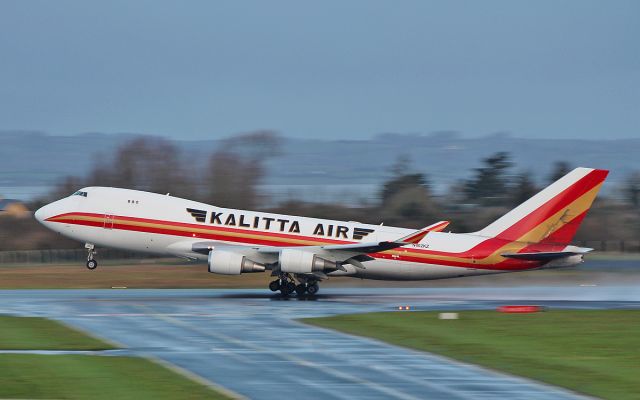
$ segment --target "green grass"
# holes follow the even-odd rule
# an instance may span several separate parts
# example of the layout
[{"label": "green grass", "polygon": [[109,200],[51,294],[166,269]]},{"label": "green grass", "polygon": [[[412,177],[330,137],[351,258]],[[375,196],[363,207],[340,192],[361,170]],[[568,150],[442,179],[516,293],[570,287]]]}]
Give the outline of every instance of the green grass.
[{"label": "green grass", "polygon": [[100,340],[87,335],[55,321],[36,317],[24,317],[0,316],[0,350],[102,350],[115,348],[113,346]]},{"label": "green grass", "polygon": [[0,354],[0,398],[59,399],[92,399],[96,400],[129,399],[221,399],[226,397],[208,388],[190,380],[144,358],[74,355],[44,355]]},{"label": "green grass", "polygon": [[564,310],[532,314],[504,314],[493,311],[462,311],[458,320],[438,320],[438,312],[398,312],[346,315],[324,318],[305,319],[304,322],[353,334],[371,337],[399,345],[440,354],[463,361],[476,364],[560,386],[598,397],[614,399],[640,399],[640,310]]},{"label": "green grass", "polygon": [[592,254],[589,254],[588,257],[590,259],[605,260],[605,261],[610,260],[640,260],[640,253],[627,252],[623,253],[617,252],[608,252],[596,251]]},{"label": "green grass", "polygon": [[[74,355],[0,354],[0,398],[61,399],[222,399],[227,397],[145,358],[90,355]],[[0,350],[100,350],[113,349],[113,346],[55,321],[39,318],[0,316]]]}]

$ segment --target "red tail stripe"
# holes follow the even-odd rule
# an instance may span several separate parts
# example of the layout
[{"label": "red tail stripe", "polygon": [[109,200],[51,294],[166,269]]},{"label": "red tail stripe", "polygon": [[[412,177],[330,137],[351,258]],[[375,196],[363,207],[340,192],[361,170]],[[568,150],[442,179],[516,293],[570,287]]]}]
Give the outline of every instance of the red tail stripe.
[{"label": "red tail stripe", "polygon": [[594,170],[578,181],[566,189],[555,196],[540,207],[501,233],[496,236],[511,240],[515,240],[529,232],[542,222],[564,208],[571,203],[604,181],[608,173],[606,170]]},{"label": "red tail stripe", "polygon": [[576,233],[579,228],[581,223],[586,216],[588,211],[588,210],[574,218],[571,222],[564,225],[552,233],[546,238],[539,242],[543,244],[547,244],[565,246],[571,242],[575,236]]}]

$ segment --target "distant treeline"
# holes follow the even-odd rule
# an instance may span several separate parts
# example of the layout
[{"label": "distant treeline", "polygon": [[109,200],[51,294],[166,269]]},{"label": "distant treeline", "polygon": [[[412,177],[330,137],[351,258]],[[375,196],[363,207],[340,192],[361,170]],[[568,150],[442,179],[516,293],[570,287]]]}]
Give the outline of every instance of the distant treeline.
[{"label": "distant treeline", "polygon": [[[293,199],[281,202],[274,207],[259,189],[266,176],[265,163],[281,154],[283,138],[271,131],[258,131],[229,138],[208,156],[206,163],[196,162],[169,140],[155,137],[141,137],[130,140],[115,150],[114,154],[97,158],[91,170],[85,176],[69,176],[59,183],[53,192],[33,203],[33,208],[50,201],[67,196],[81,187],[94,185],[121,187],[170,194],[223,207],[259,210],[282,213],[417,228],[425,226],[442,219],[451,220],[451,231],[466,232],[478,230],[524,201],[541,189],[531,178],[532,172],[519,170],[508,152],[499,152],[479,161],[469,178],[452,182],[445,194],[433,195],[428,172],[415,170],[408,156],[399,157],[394,164],[389,166],[389,179],[381,185],[377,199],[354,206],[344,206],[338,199],[331,203],[311,203]],[[578,234],[576,241],[632,241],[640,238],[640,171],[630,175],[622,186],[607,192],[616,194],[608,197],[600,194]],[[6,217],[0,219],[0,250],[62,248],[74,246],[73,242],[47,232],[31,220],[19,221]],[[547,185],[573,169],[567,162],[559,161],[548,166]]]}]

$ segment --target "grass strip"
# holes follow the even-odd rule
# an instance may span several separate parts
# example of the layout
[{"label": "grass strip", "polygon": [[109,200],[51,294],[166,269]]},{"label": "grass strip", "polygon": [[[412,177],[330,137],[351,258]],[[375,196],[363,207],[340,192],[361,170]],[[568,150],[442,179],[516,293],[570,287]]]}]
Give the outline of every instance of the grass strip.
[{"label": "grass strip", "polygon": [[[227,397],[216,391],[144,358],[89,355],[78,355],[0,354],[0,398],[61,399],[223,399]],[[111,345],[56,321],[43,318],[31,317],[0,316],[0,350],[103,350],[114,349]]]},{"label": "grass strip", "polygon": [[0,316],[0,350],[100,350],[113,349],[113,346],[103,341],[85,334],[61,323],[44,318],[30,317]]},{"label": "grass strip", "polygon": [[304,322],[357,335],[370,337],[398,345],[439,354],[463,361],[553,384],[598,397],[614,399],[640,399],[640,381],[638,377],[640,362],[640,310],[555,310],[537,314],[505,314],[492,311],[461,311],[457,320],[438,320],[438,312],[392,312],[336,316],[323,318],[303,319]]},{"label": "grass strip", "polygon": [[144,358],[76,355],[52,355],[0,354],[0,398],[59,399],[91,399],[95,400],[130,399],[227,399],[224,395],[169,370]]}]

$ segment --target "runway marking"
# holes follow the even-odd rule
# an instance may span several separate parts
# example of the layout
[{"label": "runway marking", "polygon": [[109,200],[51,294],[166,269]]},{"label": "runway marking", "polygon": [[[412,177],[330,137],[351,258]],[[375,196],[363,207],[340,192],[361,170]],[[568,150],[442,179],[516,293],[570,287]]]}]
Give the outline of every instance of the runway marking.
[{"label": "runway marking", "polygon": [[353,396],[349,395],[333,389],[329,386],[320,384],[315,382],[311,380],[306,380],[298,377],[294,377],[294,381],[301,386],[311,386],[316,390],[321,391],[327,393],[336,398],[340,398],[346,400],[352,400]]},{"label": "runway marking", "polygon": [[[292,362],[299,366],[312,368],[332,376],[341,380],[347,380],[357,384],[363,385],[369,388],[383,393],[391,397],[408,400],[413,400],[418,398],[405,393],[400,392],[396,389],[391,389],[360,377],[355,376],[343,371],[337,372],[330,368],[326,368],[316,363],[285,353],[276,352],[249,342],[244,342],[226,335],[205,330],[196,327],[183,321],[178,320],[172,317],[153,312],[149,315],[174,325],[181,326],[198,333],[234,344],[241,347],[245,347]],[[434,389],[444,392],[452,398],[466,398],[466,396],[460,396],[460,392],[456,392],[440,387],[434,387]],[[150,306],[138,306],[140,307],[152,310]]]},{"label": "runway marking", "polygon": [[[341,332],[326,328],[315,327],[322,330],[329,331],[335,334],[367,341],[379,346],[388,346],[398,348],[399,351],[408,351],[422,357],[427,357],[433,360],[442,360],[442,364],[447,364],[451,369],[462,368],[472,371],[491,375],[494,378],[500,378],[500,386],[518,386],[521,390],[509,390],[508,394],[501,390],[495,392],[503,395],[512,395],[516,392],[526,393],[530,395],[533,393],[538,395],[537,386],[541,386],[546,387],[576,398],[588,398],[583,395],[561,387],[553,386],[548,384],[523,377],[497,371],[476,365],[453,359],[441,355],[424,352],[391,344],[372,338],[368,338]],[[445,378],[440,377],[420,376],[418,381],[411,381],[404,379],[415,385],[416,384],[441,391],[448,391],[440,385],[436,386],[426,383],[426,381],[433,380],[441,384],[446,381],[457,380],[475,385],[490,385],[495,382],[487,376],[473,377],[473,378],[466,376],[458,378],[449,376]],[[478,392],[474,390],[455,389],[452,395],[460,397],[465,394],[464,398],[477,398]],[[307,327],[303,323],[293,320],[289,320],[290,323],[301,325]],[[523,383],[524,382],[532,386],[528,389],[522,389]],[[416,369],[423,369],[422,364],[416,363]],[[336,355],[331,356],[340,360],[341,358]],[[385,369],[393,369],[393,367]],[[469,393],[469,397],[465,396]]]},{"label": "runway marking", "polygon": [[159,313],[155,314],[143,313],[92,313],[88,314],[81,314],[78,316],[85,317],[136,317],[147,316],[162,315],[174,317],[205,317],[228,316],[228,314],[210,314],[188,313]]},{"label": "runway marking", "polygon": [[240,394],[207,379],[188,370],[174,364],[166,361],[156,356],[148,355],[145,357],[158,364],[174,372],[184,376],[189,379],[205,386],[210,387],[228,397],[240,400],[248,400],[248,398]]},{"label": "runway marking", "polygon": [[[402,380],[414,385],[422,386],[430,389],[447,393],[448,395],[460,397],[460,391],[456,390],[452,391],[439,385],[434,385],[428,381],[433,380],[428,376],[421,376],[416,380],[411,380],[404,377],[399,377],[395,378],[397,381]],[[377,345],[396,347],[400,350],[404,351],[408,350],[421,356],[433,356],[429,353],[421,353],[410,349],[404,348],[379,341],[374,339],[361,337],[340,332],[329,329],[314,327],[318,329],[331,332],[337,335],[342,335],[353,339],[354,338],[361,340],[373,342]],[[349,360],[338,356],[337,354],[332,354],[332,358],[344,362],[348,362]],[[381,371],[387,370],[388,371],[393,369],[394,367],[389,368],[385,366],[377,366],[377,368],[371,368],[373,369],[377,369]],[[289,320],[290,323],[309,328],[309,326],[294,320]],[[436,378],[437,381],[440,382],[440,378]]]}]

